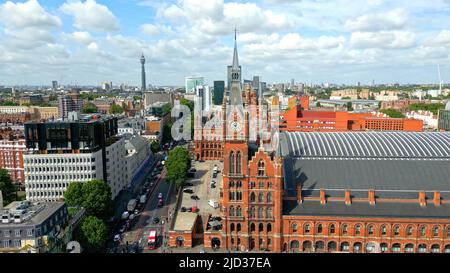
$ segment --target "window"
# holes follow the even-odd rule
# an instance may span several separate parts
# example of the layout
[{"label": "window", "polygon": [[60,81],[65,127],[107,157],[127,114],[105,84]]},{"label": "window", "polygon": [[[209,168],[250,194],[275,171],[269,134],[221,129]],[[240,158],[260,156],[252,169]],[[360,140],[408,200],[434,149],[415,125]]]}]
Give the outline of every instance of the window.
[{"label": "window", "polygon": [[412,236],[413,232],[413,227],[412,226],[408,226],[407,229],[407,234],[408,236]]},{"label": "window", "polygon": [[27,236],[31,237],[32,235],[33,237],[33,229],[28,229],[27,232]]},{"label": "window", "polygon": [[259,207],[258,212],[258,218],[260,218],[260,219],[264,217],[264,211],[263,207]]},{"label": "window", "polygon": [[272,226],[269,222],[269,224],[267,224],[267,232],[271,232],[272,230]]},{"label": "window", "polygon": [[239,217],[243,216],[242,215],[242,208],[239,206],[236,211],[236,215]]},{"label": "window", "polygon": [[435,237],[439,236],[439,229],[436,225],[433,229],[433,236]]},{"label": "window", "polygon": [[236,224],[232,223],[230,225],[230,230],[232,233],[235,229],[235,225]]},{"label": "window", "polygon": [[253,222],[250,226],[250,231],[253,232],[255,231],[255,225]]},{"label": "window", "polygon": [[297,224],[295,223],[293,223],[292,226],[292,232],[297,232],[298,228]]},{"label": "window", "polygon": [[263,193],[259,193],[258,197],[258,201],[259,203],[263,203],[264,201],[264,194]]},{"label": "window", "polygon": [[258,163],[258,176],[264,176],[265,174],[265,170],[264,161],[262,160],[261,159]]},{"label": "window", "polygon": [[254,192],[253,191],[250,195],[250,202],[253,203],[256,201],[256,197]]},{"label": "window", "polygon": [[229,215],[231,216],[235,216],[235,210],[233,206],[231,206],[229,211]]},{"label": "window", "polygon": [[268,209],[267,207],[266,214],[268,219],[272,219],[273,217],[272,209],[270,206]]},{"label": "window", "polygon": [[251,207],[250,212],[250,217],[253,218],[256,216],[256,208],[255,207]]},{"label": "window", "polygon": [[323,230],[322,229],[322,224],[318,224],[317,229],[317,233],[321,234]]},{"label": "window", "polygon": [[309,234],[310,232],[310,225],[309,224],[305,224],[304,228],[304,232],[305,234]]},{"label": "window", "polygon": [[348,233],[348,226],[347,225],[343,225],[342,228],[342,233],[343,235],[347,235]]},{"label": "window", "polygon": [[397,236],[398,236],[400,232],[400,228],[398,225],[394,227],[394,235]]},{"label": "window", "polygon": [[241,230],[241,225],[239,222],[236,227],[237,228],[237,232],[240,232]]},{"label": "window", "polygon": [[331,223],[330,227],[329,231],[330,229],[330,234],[334,234],[335,232],[335,226],[336,225],[332,224]]},{"label": "window", "polygon": [[373,235],[374,233],[374,229],[373,225],[370,225],[368,228],[368,233],[369,235]]},{"label": "window", "polygon": [[381,235],[386,235],[387,231],[387,229],[385,225],[384,224],[381,228]]},{"label": "window", "polygon": [[270,191],[267,195],[267,203],[272,203],[272,194]]},{"label": "window", "polygon": [[360,235],[361,233],[361,226],[360,225],[356,225],[355,228],[355,233],[356,235]]},{"label": "window", "polygon": [[412,244],[406,244],[405,247],[405,252],[410,253],[414,252],[414,245]]},{"label": "window", "polygon": [[235,172],[235,159],[234,152],[231,152],[229,156],[229,173],[232,174]]},{"label": "window", "polygon": [[21,230],[15,230],[15,237],[20,237],[21,234]]},{"label": "window", "polygon": [[420,236],[425,236],[426,234],[426,229],[423,225],[421,228],[420,226]]},{"label": "window", "polygon": [[237,154],[236,159],[236,172],[237,174],[241,174],[241,153],[240,150]]},{"label": "window", "polygon": [[447,237],[450,237],[450,227],[447,227]]},{"label": "window", "polygon": [[261,222],[259,225],[259,229],[258,230],[259,232],[263,232],[264,228],[264,226]]}]

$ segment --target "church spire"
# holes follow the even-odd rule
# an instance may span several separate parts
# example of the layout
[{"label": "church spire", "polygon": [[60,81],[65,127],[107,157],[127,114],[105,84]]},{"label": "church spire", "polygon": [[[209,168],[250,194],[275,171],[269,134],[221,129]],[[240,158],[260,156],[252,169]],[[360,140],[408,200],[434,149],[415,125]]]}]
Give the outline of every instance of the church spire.
[{"label": "church spire", "polygon": [[229,75],[230,79],[230,104],[233,105],[242,105],[241,80],[241,68],[239,64],[238,58],[237,43],[237,30],[235,27],[235,40],[233,58],[233,62],[231,68],[231,75]]},{"label": "church spire", "polygon": [[237,47],[237,30],[235,27],[235,38],[234,49],[233,60],[232,69],[235,70],[239,70],[238,52]]}]

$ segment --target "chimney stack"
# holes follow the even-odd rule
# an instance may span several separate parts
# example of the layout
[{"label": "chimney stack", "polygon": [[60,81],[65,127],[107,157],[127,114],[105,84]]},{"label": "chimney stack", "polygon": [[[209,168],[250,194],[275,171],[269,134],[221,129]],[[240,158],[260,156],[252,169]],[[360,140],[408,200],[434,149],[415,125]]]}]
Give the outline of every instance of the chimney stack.
[{"label": "chimney stack", "polygon": [[351,194],[350,190],[346,190],[345,193],[345,204],[347,205],[351,205]]},{"label": "chimney stack", "polygon": [[434,194],[434,199],[433,197],[434,205],[436,206],[440,206],[441,204],[441,195],[439,191],[435,191]]},{"label": "chimney stack", "polygon": [[426,195],[424,191],[420,191],[422,192],[419,192],[419,202],[420,206],[426,206]]},{"label": "chimney stack", "polygon": [[320,189],[320,202],[322,205],[326,204],[326,194],[324,189]]},{"label": "chimney stack", "polygon": [[297,195],[297,201],[299,204],[302,203],[302,187],[300,183],[297,183],[296,193]]},{"label": "chimney stack", "polygon": [[375,197],[375,191],[374,189],[370,189],[368,193],[369,204],[371,205],[375,205],[376,202]]}]

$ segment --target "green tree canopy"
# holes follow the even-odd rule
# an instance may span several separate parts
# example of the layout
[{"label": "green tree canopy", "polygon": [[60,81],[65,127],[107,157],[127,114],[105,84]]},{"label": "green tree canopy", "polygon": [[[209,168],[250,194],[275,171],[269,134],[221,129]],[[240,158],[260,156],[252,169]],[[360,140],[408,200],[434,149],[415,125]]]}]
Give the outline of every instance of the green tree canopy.
[{"label": "green tree canopy", "polygon": [[106,224],[102,220],[97,218],[93,216],[87,216],[83,221],[81,227],[81,242],[83,247],[89,252],[98,252],[102,248],[106,241],[108,232]]},{"label": "green tree canopy", "polygon": [[5,169],[1,168],[0,169],[0,191],[2,192],[3,198],[3,205],[7,205],[12,202],[16,200],[16,190],[14,185],[11,180],[9,173]]},{"label": "green tree canopy", "polygon": [[64,193],[64,197],[66,204],[70,207],[82,207],[83,205],[83,183],[81,182],[71,182]]},{"label": "green tree canopy", "polygon": [[83,108],[82,112],[86,114],[89,114],[96,113],[98,109],[97,108],[94,104],[90,103],[88,103],[84,105]]},{"label": "green tree canopy", "polygon": [[117,104],[113,103],[111,106],[111,113],[114,114],[120,114],[124,112],[124,111],[123,107]]},{"label": "green tree canopy", "polygon": [[154,141],[151,143],[151,147],[150,147],[152,152],[155,154],[159,152],[161,147],[160,148],[160,143],[158,141]]},{"label": "green tree canopy", "polygon": [[165,164],[167,169],[167,178],[168,182],[176,184],[177,188],[183,187],[187,177],[187,173],[191,166],[191,160],[189,152],[186,148],[182,147],[178,147],[169,152],[168,159]]},{"label": "green tree canopy", "polygon": [[429,111],[436,115],[440,109],[444,109],[445,107],[445,105],[441,103],[415,103],[408,106],[408,110],[416,111],[421,110]]},{"label": "green tree canopy", "polygon": [[392,118],[405,118],[405,114],[404,116],[400,111],[391,108],[387,109],[383,109],[379,111],[387,115]]},{"label": "green tree canopy", "polygon": [[93,216],[97,217],[101,219],[108,219],[112,213],[112,206],[111,195],[112,197],[110,186],[105,182],[101,180],[94,180],[86,182],[72,182],[69,186],[64,195],[65,200],[69,206],[80,206],[84,208],[88,216]]}]

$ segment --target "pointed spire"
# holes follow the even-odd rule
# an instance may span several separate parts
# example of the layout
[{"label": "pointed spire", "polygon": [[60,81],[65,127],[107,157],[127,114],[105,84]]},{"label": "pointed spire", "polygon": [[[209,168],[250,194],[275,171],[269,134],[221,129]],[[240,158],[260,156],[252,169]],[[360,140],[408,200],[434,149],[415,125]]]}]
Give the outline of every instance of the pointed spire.
[{"label": "pointed spire", "polygon": [[239,69],[238,52],[237,47],[237,30],[235,27],[235,40],[234,49],[233,60],[232,69],[237,70]]}]

